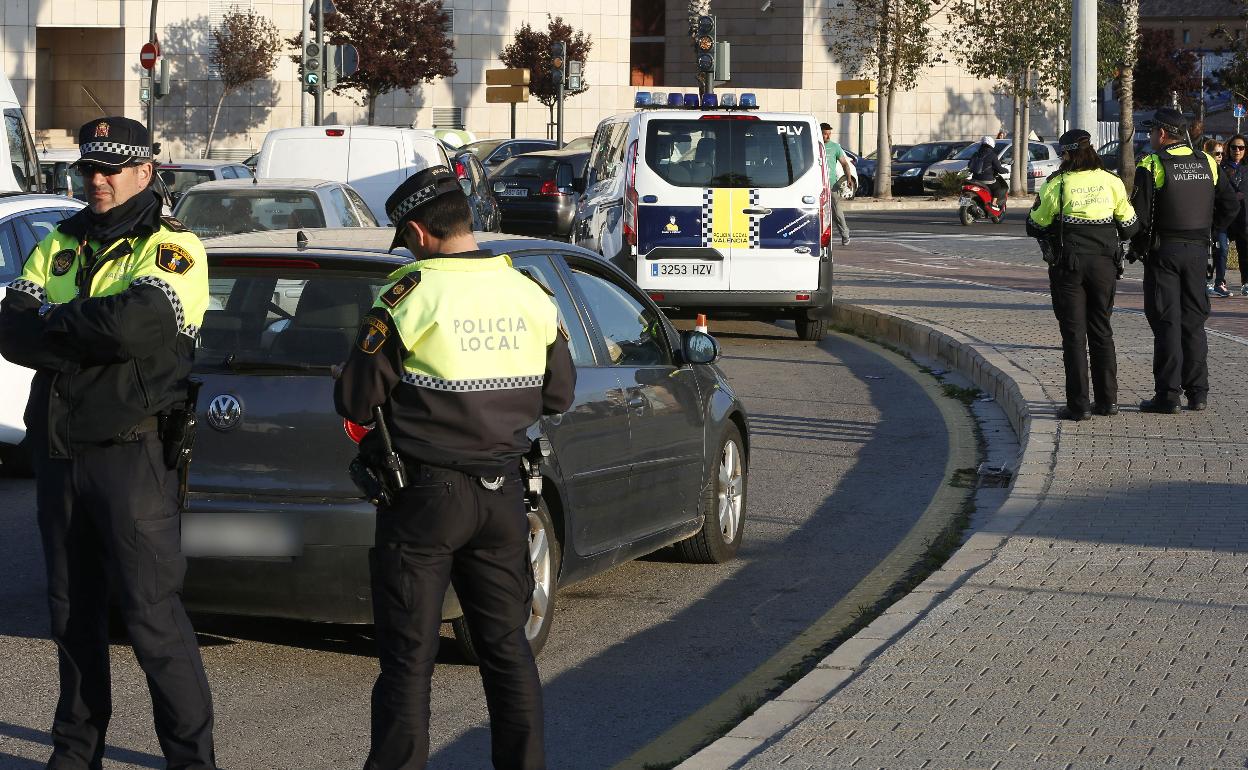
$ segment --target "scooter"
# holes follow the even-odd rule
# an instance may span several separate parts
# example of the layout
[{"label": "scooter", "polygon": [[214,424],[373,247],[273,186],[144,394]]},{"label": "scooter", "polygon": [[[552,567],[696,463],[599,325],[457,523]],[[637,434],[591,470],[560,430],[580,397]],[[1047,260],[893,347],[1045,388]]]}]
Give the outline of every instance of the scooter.
[{"label": "scooter", "polygon": [[959,215],[961,223],[965,226],[970,226],[975,220],[989,219],[994,224],[999,224],[1005,215],[1006,203],[1004,197],[998,205],[994,203],[992,193],[987,183],[967,179],[963,182],[959,202]]}]

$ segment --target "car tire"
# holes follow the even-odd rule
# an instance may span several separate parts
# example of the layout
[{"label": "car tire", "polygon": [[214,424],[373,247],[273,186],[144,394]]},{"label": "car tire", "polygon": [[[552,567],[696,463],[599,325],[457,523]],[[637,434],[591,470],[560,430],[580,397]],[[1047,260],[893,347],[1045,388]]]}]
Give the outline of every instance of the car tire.
[{"label": "car tire", "polygon": [[[553,623],[559,571],[561,563],[561,549],[553,522],[545,501],[541,500],[536,511],[528,511],[530,565],[532,569],[535,587],[530,604],[530,617],[526,627],[526,634],[534,656],[538,655],[546,642]],[[480,662],[475,643],[465,615],[450,621],[457,648],[466,661],[474,665]]]},{"label": "car tire", "polygon": [[746,493],[747,469],[743,443],[740,432],[734,423],[729,422],[722,438],[706,483],[699,497],[699,511],[703,525],[696,534],[675,544],[678,557],[685,562],[710,564],[726,562],[735,557],[743,536]]},{"label": "car tire", "polygon": [[824,339],[827,333],[828,321],[824,318],[819,318],[813,319],[803,316],[798,316],[795,320],[795,325],[798,338],[804,341],[813,341],[818,342]]},{"label": "car tire", "polygon": [[18,445],[0,447],[0,474],[10,477],[21,477],[26,478],[33,477],[34,471],[30,455],[24,441]]}]

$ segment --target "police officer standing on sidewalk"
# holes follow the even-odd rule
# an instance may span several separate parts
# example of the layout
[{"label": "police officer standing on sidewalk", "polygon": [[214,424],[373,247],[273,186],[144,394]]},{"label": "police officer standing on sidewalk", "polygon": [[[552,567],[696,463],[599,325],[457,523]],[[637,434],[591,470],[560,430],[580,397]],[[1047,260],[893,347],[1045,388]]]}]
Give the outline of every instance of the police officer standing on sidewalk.
[{"label": "police officer standing on sidewalk", "polygon": [[[1079,421],[1089,419],[1092,413],[1109,417],[1118,413],[1116,356],[1110,320],[1120,266],[1120,243],[1134,234],[1139,224],[1120,178],[1104,170],[1099,156],[1091,146],[1089,133],[1077,128],[1060,136],[1061,165],[1042,187],[1026,224],[1028,233],[1040,240],[1049,270],[1053,307],[1061,331],[1066,382],[1066,404],[1059,412],[1059,417]],[[1089,401],[1089,350],[1091,355],[1092,386],[1096,403]]]},{"label": "police officer standing on sidewalk", "polygon": [[1236,194],[1212,158],[1188,145],[1186,119],[1179,111],[1164,107],[1142,125],[1149,130],[1153,153],[1142,158],[1136,171],[1132,202],[1141,220],[1140,230],[1132,242],[1132,258],[1144,259],[1145,313],[1154,334],[1154,397],[1141,402],[1140,411],[1164,414],[1179,414],[1181,394],[1186,394],[1190,410],[1206,409],[1208,389],[1207,340],[1204,325],[1210,310],[1205,278],[1212,231],[1225,230],[1239,210]]},{"label": "police officer standing on sidewalk", "polygon": [[91,205],[62,222],[37,245],[0,306],[0,351],[10,361],[36,370],[25,415],[36,478],[37,513],[46,562],[52,637],[59,652],[60,694],[52,729],[51,770],[100,770],[111,709],[107,616],[111,591],[151,692],[156,733],[169,767],[183,770],[215,769],[211,696],[193,631],[179,598],[186,565],[180,549],[180,486],[190,371],[198,329],[208,304],[207,266],[201,243],[174,219],[161,216],[161,199],[150,186],[154,171],[149,133],[143,125],[122,116],[94,120],[80,128],[80,168]]},{"label": "police officer standing on sidewalk", "polygon": [[[418,261],[399,269],[367,315],[335,387],[338,413],[359,424],[375,423],[374,409],[382,406],[385,430],[401,458],[405,487],[392,482],[378,509],[375,546],[370,554],[374,611],[381,670],[372,695],[372,736],[366,770],[422,769],[427,763],[430,684],[438,648],[443,597],[450,583],[455,587],[478,653],[491,722],[493,764],[498,768],[540,768],[545,766],[540,680],[526,634],[533,585],[520,457],[530,448],[525,431],[544,414],[558,414],[571,406],[576,375],[554,301],[539,285],[513,268],[509,257],[479,250],[471,232],[472,213],[455,175],[439,165],[409,178],[387,199],[386,210],[397,229],[392,248],[405,244]],[[372,430],[360,446],[364,457],[382,455],[383,430]]]}]

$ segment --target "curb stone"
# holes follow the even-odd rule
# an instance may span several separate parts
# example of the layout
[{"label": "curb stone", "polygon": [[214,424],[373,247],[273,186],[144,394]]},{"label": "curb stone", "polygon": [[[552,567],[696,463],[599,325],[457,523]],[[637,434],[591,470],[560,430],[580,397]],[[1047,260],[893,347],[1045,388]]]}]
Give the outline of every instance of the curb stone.
[{"label": "curb stone", "polygon": [[1051,481],[1059,427],[1052,416],[1056,406],[1036,377],[1012,363],[1008,356],[996,350],[980,349],[976,340],[958,332],[897,313],[843,303],[835,304],[833,321],[866,336],[887,342],[912,354],[938,361],[966,377],[997,401],[1012,426],[1020,444],[1019,464],[1006,499],[985,521],[992,533],[976,532],[943,565],[867,627],[835,649],[816,668],[725,735],[677,766],[678,770],[728,770],[759,753],[789,727],[801,720],[853,679],[874,658],[979,569],[992,560],[1008,538],[1037,508]]}]

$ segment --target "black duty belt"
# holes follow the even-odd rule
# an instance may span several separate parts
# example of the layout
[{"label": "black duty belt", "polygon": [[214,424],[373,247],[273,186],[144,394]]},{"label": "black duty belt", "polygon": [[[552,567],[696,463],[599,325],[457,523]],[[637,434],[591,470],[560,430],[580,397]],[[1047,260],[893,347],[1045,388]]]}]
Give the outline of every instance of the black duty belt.
[{"label": "black duty belt", "polygon": [[108,442],[112,444],[131,443],[139,440],[143,434],[157,432],[159,429],[159,420],[157,416],[149,416],[142,420],[132,428],[117,435],[112,441]]}]

